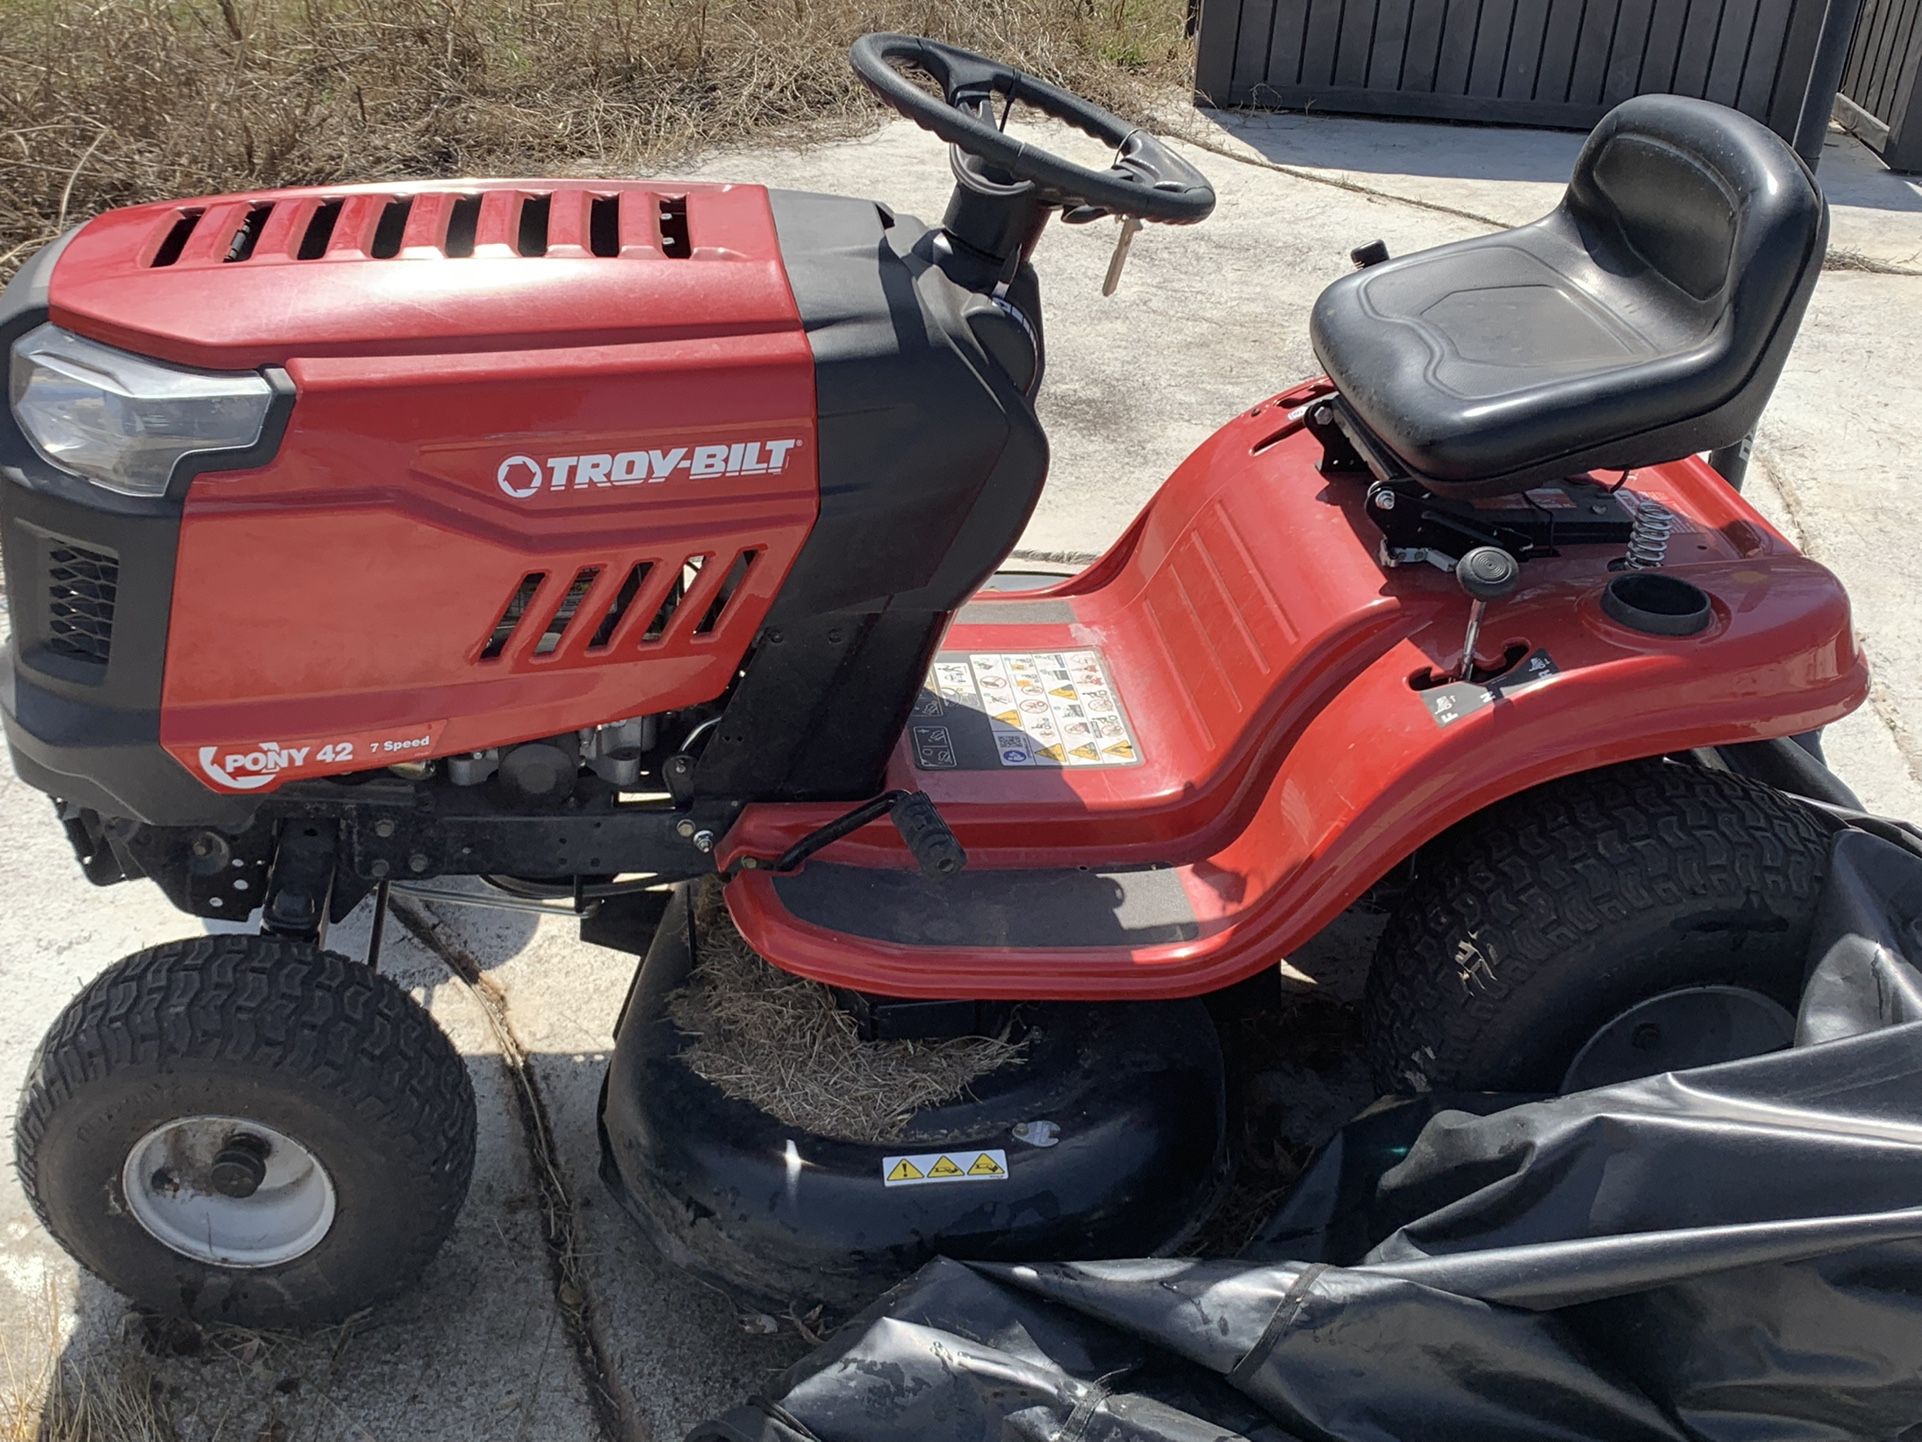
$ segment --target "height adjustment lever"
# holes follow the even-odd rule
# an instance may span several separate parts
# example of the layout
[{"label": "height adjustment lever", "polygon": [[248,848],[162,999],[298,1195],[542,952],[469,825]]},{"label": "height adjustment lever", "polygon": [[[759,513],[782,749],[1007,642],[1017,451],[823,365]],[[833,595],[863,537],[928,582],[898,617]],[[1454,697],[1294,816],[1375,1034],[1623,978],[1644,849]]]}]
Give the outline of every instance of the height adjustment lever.
[{"label": "height adjustment lever", "polygon": [[1488,604],[1511,593],[1520,579],[1520,564],[1510,553],[1498,547],[1485,545],[1473,548],[1461,556],[1454,569],[1455,579],[1472,601],[1458,670],[1455,679],[1465,681],[1472,678],[1475,651]]}]

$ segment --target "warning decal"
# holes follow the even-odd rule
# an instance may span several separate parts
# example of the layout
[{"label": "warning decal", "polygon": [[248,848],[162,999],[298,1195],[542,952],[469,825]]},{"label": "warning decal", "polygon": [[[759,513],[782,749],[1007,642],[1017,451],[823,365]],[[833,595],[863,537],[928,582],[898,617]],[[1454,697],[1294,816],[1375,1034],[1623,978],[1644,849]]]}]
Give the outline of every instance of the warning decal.
[{"label": "warning decal", "polygon": [[1138,764],[1143,759],[1101,655],[1089,649],[1041,653],[940,653],[913,711],[909,731],[916,766],[923,770],[1034,767],[1124,766]]},{"label": "warning decal", "polygon": [[881,1166],[884,1185],[891,1187],[913,1185],[1004,1180],[1008,1175],[1006,1152],[1000,1149],[986,1150],[965,1149],[940,1153],[884,1157]]}]

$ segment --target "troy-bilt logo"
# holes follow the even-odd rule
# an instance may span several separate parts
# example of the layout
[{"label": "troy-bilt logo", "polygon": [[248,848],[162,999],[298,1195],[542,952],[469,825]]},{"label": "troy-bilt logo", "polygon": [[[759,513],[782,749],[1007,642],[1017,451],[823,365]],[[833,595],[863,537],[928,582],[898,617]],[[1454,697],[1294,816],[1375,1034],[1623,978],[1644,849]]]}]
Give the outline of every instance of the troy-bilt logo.
[{"label": "troy-bilt logo", "polygon": [[285,746],[275,742],[263,742],[243,747],[202,746],[199,750],[199,760],[204,771],[217,783],[237,789],[254,789],[269,785],[282,771],[305,765],[313,748],[309,746]]},{"label": "troy-bilt logo", "polygon": [[536,458],[520,454],[507,456],[498,466],[497,483],[506,496],[527,500],[542,492],[662,482],[679,473],[698,478],[782,473],[799,439],[778,439]]}]

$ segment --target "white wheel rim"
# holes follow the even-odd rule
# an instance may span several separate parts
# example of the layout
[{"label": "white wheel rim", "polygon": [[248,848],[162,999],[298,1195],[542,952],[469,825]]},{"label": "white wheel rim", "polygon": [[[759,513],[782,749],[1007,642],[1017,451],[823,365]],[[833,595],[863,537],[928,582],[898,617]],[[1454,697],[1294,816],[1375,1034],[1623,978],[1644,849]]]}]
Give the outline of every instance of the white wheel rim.
[{"label": "white wheel rim", "polygon": [[[201,1115],[171,1121],[151,1130],[132,1147],[122,1167],[122,1188],[130,1213],[149,1235],[176,1253],[204,1263],[237,1268],[262,1268],[286,1264],[312,1251],[330,1231],[336,1213],[336,1193],[330,1176],[308,1148],[275,1128],[245,1118]],[[246,1180],[236,1187],[236,1171]]]}]

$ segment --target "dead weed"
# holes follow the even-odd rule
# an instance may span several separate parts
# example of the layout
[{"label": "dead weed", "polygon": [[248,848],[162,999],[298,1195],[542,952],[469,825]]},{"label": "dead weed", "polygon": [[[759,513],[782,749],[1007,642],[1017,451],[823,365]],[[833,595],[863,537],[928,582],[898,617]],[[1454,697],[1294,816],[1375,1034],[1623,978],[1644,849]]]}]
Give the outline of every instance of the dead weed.
[{"label": "dead weed", "polygon": [[419,176],[639,173],[704,146],[748,139],[811,139],[863,129],[879,116],[843,59],[852,38],[875,28],[927,33],[994,54],[1126,112],[1144,113],[1158,89],[1188,73],[1185,0],[984,0],[964,5],[927,0],[4,0],[0,30],[0,278],[61,229],[104,207],[262,186]]}]

